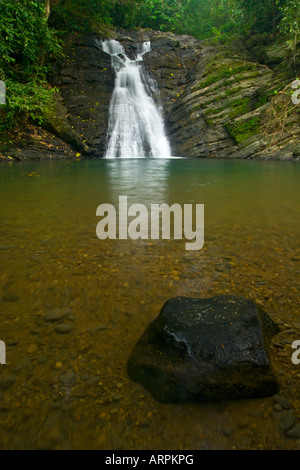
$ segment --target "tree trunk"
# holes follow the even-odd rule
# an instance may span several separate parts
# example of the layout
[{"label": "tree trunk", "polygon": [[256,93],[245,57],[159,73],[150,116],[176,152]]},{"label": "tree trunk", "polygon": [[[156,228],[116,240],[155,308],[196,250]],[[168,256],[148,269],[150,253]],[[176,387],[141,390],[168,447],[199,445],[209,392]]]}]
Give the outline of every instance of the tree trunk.
[{"label": "tree trunk", "polygon": [[45,4],[46,18],[48,22],[48,20],[50,15],[51,9],[50,4],[50,0],[46,0]]}]

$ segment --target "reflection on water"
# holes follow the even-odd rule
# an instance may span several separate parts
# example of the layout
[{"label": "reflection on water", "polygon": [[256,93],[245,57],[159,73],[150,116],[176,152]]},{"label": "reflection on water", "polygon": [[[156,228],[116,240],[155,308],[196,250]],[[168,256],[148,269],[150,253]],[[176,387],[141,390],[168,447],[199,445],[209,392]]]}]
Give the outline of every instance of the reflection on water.
[{"label": "reflection on water", "polygon": [[171,160],[167,159],[144,159],[141,165],[140,159],[130,160],[129,165],[127,160],[119,159],[108,161],[105,168],[106,178],[106,185],[110,194],[110,201],[117,201],[120,195],[127,195],[130,201],[141,203],[146,205],[157,202],[164,202],[168,196]]},{"label": "reflection on water", "polygon": [[[175,449],[296,448],[298,443],[285,438],[272,414],[273,398],[209,405],[164,406],[155,402],[147,392],[126,377],[126,361],[135,343],[168,298],[177,295],[205,297],[227,293],[235,293],[256,299],[275,320],[292,326],[299,321],[299,263],[300,259],[299,166],[287,163],[184,160],[178,159],[164,160],[139,159],[72,162],[30,163],[0,166],[0,339],[7,344],[7,366],[0,365],[0,448]],[[183,240],[99,240],[96,236],[96,208],[103,203],[117,204],[119,195],[127,195],[130,204],[171,203],[205,203],[205,247],[197,252],[186,252]],[[292,403],[299,418],[299,373],[290,360],[290,341],[300,338],[295,329],[287,339],[286,349],[271,349],[272,358],[282,392]]]}]

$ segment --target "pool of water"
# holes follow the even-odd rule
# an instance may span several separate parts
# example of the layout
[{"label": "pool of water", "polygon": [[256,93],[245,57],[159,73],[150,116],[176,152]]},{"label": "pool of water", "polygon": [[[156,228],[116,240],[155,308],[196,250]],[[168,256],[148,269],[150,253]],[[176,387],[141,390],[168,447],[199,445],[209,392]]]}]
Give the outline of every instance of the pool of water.
[{"label": "pool of water", "polygon": [[[129,380],[126,373],[127,359],[136,342],[168,298],[178,295],[204,297],[221,294],[235,293],[258,301],[274,320],[286,326],[286,347],[271,347],[271,357],[282,393],[292,404],[295,414],[300,418],[299,382],[300,368],[291,362],[291,342],[300,338],[294,325],[300,322],[299,301],[300,247],[300,165],[276,162],[140,159],[6,164],[0,165],[0,339],[6,343],[7,365],[0,365],[0,448],[12,449],[286,449],[299,447],[297,441],[286,439],[274,414],[272,398],[212,404],[164,405],[157,403],[146,390]],[[173,203],[205,205],[205,244],[201,251],[186,251],[185,240],[99,240],[96,235],[96,208],[103,203],[118,204],[119,195],[127,195],[129,204]]]}]

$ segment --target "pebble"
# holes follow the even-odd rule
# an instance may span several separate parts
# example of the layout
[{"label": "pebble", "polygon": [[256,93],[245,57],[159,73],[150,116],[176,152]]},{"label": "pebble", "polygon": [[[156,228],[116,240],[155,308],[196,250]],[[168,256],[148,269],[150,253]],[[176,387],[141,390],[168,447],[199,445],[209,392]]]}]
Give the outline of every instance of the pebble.
[{"label": "pebble", "polygon": [[10,387],[16,380],[16,378],[12,375],[7,375],[3,377],[1,382],[2,388],[6,389]]},{"label": "pebble", "polygon": [[58,308],[54,308],[50,310],[44,315],[44,319],[49,322],[56,321],[58,321],[63,318],[64,314],[64,312],[60,309]]},{"label": "pebble", "polygon": [[298,424],[287,432],[287,437],[295,439],[300,439],[300,424]]},{"label": "pebble", "polygon": [[222,432],[225,437],[229,437],[233,435],[235,431],[235,429],[233,427],[229,426],[225,426],[222,430]]},{"label": "pebble", "polygon": [[18,346],[19,341],[14,339],[15,340],[10,340],[7,342],[7,346],[12,347],[16,346],[17,344]]},{"label": "pebble", "polygon": [[61,334],[65,334],[69,333],[72,329],[72,326],[69,324],[63,323],[58,325],[57,325],[55,329],[56,331],[57,332]]},{"label": "pebble", "polygon": [[291,408],[291,407],[288,401],[283,397],[279,395],[274,395],[274,399],[280,406],[286,410],[290,410]]},{"label": "pebble", "polygon": [[91,333],[95,333],[99,331],[103,331],[108,329],[108,327],[106,325],[102,324],[99,325],[93,328],[89,329],[87,329],[87,332]]},{"label": "pebble", "polygon": [[297,421],[296,417],[290,412],[288,412],[284,414],[280,422],[280,424],[279,426],[282,431],[287,431],[295,425]]},{"label": "pebble", "polygon": [[60,380],[63,385],[70,385],[75,379],[75,373],[72,371],[70,371],[60,376]]},{"label": "pebble", "polygon": [[95,376],[87,380],[88,385],[98,385],[98,383],[99,383],[101,379],[100,376]]},{"label": "pebble", "polygon": [[31,362],[29,358],[27,357],[26,357],[18,361],[13,370],[15,372],[22,372],[20,371],[24,370],[31,365]]},{"label": "pebble", "polygon": [[284,348],[284,345],[281,343],[283,342],[277,339],[272,339],[271,342],[272,345],[280,348]]},{"label": "pebble", "polygon": [[90,378],[91,377],[87,374],[84,374],[81,376],[81,380],[85,382],[89,380]]},{"label": "pebble", "polygon": [[277,403],[277,404],[274,405],[274,410],[275,410],[279,412],[283,410],[282,406],[281,405]]},{"label": "pebble", "polygon": [[12,292],[6,292],[5,294],[4,292],[3,298],[2,296],[3,301],[10,302],[14,302],[19,300],[21,298],[18,295]]}]

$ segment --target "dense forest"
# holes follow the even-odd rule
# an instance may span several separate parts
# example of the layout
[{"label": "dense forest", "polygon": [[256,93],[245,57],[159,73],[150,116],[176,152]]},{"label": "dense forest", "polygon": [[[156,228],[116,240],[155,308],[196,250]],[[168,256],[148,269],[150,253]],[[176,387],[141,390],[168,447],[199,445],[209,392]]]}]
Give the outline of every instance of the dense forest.
[{"label": "dense forest", "polygon": [[248,37],[256,34],[267,35],[271,38],[281,37],[288,45],[292,54],[296,54],[299,47],[300,29],[300,0],[120,0],[0,0],[0,80],[5,82],[7,90],[7,105],[0,108],[0,130],[11,128],[18,118],[26,116],[42,125],[44,110],[54,91],[48,83],[47,79],[53,60],[58,61],[64,59],[64,37],[71,32],[87,34],[97,32],[99,24],[129,29],[140,28],[151,28],[155,30],[170,31],[175,33],[192,35],[199,39],[214,37],[223,43],[235,37]]}]

